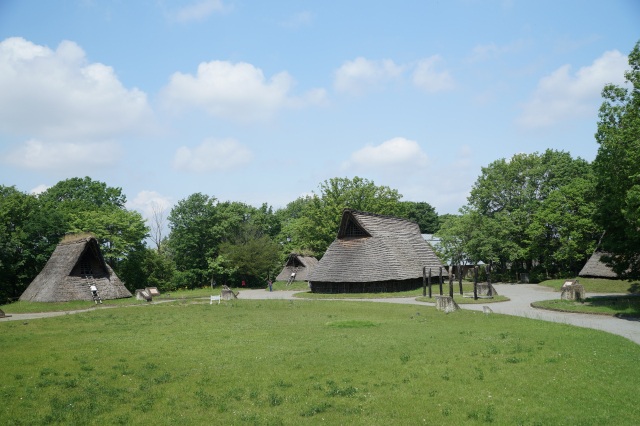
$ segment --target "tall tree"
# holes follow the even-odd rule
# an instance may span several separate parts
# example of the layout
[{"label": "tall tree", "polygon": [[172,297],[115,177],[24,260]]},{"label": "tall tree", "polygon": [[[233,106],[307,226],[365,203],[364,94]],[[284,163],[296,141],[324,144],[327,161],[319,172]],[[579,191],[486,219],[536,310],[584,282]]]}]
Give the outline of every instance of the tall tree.
[{"label": "tall tree", "polygon": [[432,234],[438,230],[439,224],[438,214],[436,213],[435,208],[426,202],[420,202],[405,201],[401,202],[402,210],[401,216],[414,221],[419,225],[421,233]]},{"label": "tall tree", "polygon": [[208,259],[214,256],[221,238],[215,227],[219,221],[216,206],[216,199],[200,193],[195,193],[177,203],[171,211],[168,217],[170,233],[168,244],[168,248],[175,262],[180,281],[179,285],[188,287],[203,286],[209,281],[208,272]]},{"label": "tall tree", "polygon": [[35,196],[18,191],[15,187],[0,186],[0,304],[8,298],[17,298],[40,271],[53,251],[66,230],[62,217],[55,212],[45,211],[39,201]]},{"label": "tall tree", "polygon": [[[473,186],[469,198],[469,211],[481,216],[472,220],[477,229],[465,247],[469,255],[483,261],[492,260],[503,267],[510,265],[514,274],[523,270],[531,271],[534,265],[543,265],[548,273],[558,273],[562,269],[574,270],[576,264],[581,263],[590,253],[596,227],[592,220],[593,175],[590,165],[580,158],[573,159],[569,153],[548,150],[541,154],[517,154],[509,160],[501,159],[482,169],[482,174]],[[571,220],[555,212],[571,212]]]},{"label": "tall tree", "polygon": [[[201,287],[209,284],[211,280],[224,281],[237,278],[236,273],[254,274],[246,268],[247,258],[242,258],[246,253],[243,248],[250,245],[252,250],[257,250],[257,245],[247,240],[249,234],[251,240],[258,240],[261,246],[272,241],[271,235],[279,232],[279,223],[271,207],[265,204],[258,208],[239,202],[219,202],[214,198],[197,192],[178,202],[171,211],[168,218],[170,231],[167,248],[176,265],[176,285],[183,287]],[[220,249],[225,243],[225,250]]]},{"label": "tall tree", "polygon": [[606,230],[602,242],[602,248],[613,254],[611,261],[613,268],[619,275],[631,278],[640,278],[640,40],[628,56],[630,70],[624,74],[629,87],[621,87],[609,84],[602,91],[603,102],[600,108],[596,138],[599,148],[594,164],[597,181],[598,204],[597,211],[597,222]]}]

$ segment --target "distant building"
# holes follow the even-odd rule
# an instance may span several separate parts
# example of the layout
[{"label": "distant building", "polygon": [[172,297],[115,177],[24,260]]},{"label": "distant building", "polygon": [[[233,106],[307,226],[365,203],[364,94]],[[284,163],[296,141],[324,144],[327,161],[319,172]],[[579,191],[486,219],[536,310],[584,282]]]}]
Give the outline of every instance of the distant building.
[{"label": "distant building", "polygon": [[276,278],[277,281],[289,281],[294,273],[294,281],[308,281],[308,276],[318,263],[318,260],[314,257],[291,253],[288,258],[281,272]]}]

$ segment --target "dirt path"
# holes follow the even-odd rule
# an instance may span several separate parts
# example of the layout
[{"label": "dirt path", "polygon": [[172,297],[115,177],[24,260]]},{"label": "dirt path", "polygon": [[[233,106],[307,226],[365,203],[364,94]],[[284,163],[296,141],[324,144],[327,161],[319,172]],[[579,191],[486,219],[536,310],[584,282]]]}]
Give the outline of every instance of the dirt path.
[{"label": "dirt path", "polygon": [[[625,337],[640,345],[640,319],[624,319],[608,316],[557,312],[531,308],[531,302],[560,298],[558,293],[549,288],[531,284],[494,284],[499,294],[509,297],[510,301],[505,302],[486,304],[496,313],[519,316],[534,319],[561,323],[600,330]],[[293,296],[300,291],[279,291],[269,292],[265,290],[240,290],[239,299],[268,299],[305,300]],[[23,314],[14,314],[10,317],[0,318],[0,322],[5,321],[17,321],[58,316],[90,311],[96,308],[82,310]],[[333,299],[344,301],[364,301],[371,302],[409,304],[433,306],[433,303],[419,302],[412,298],[387,298],[383,299]],[[477,310],[482,310],[482,305],[460,305],[462,309]],[[588,298],[593,294],[587,294]]]}]

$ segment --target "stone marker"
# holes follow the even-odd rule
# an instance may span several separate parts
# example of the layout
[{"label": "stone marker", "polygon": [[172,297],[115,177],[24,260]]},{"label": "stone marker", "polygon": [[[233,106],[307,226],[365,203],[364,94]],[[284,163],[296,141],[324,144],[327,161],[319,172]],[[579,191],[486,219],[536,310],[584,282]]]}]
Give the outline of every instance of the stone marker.
[{"label": "stone marker", "polygon": [[459,309],[459,307],[451,296],[436,295],[436,309],[440,311],[447,313],[453,312]]}]

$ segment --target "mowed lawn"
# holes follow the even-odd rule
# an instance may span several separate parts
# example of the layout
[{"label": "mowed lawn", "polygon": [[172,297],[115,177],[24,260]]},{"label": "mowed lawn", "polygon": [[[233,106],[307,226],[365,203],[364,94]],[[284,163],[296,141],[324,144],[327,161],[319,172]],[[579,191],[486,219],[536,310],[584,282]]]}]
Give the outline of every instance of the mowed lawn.
[{"label": "mowed lawn", "polygon": [[640,376],[640,346],[623,338],[598,331],[516,317],[467,311],[444,314],[431,307],[344,301],[260,301],[241,300],[214,305],[190,301],[116,308],[100,308],[90,312],[45,319],[0,323],[0,417],[3,425],[66,424],[257,424],[262,425],[327,424],[387,425],[392,424],[511,424],[536,425],[563,424],[638,424],[640,406],[637,402],[637,380]]}]

